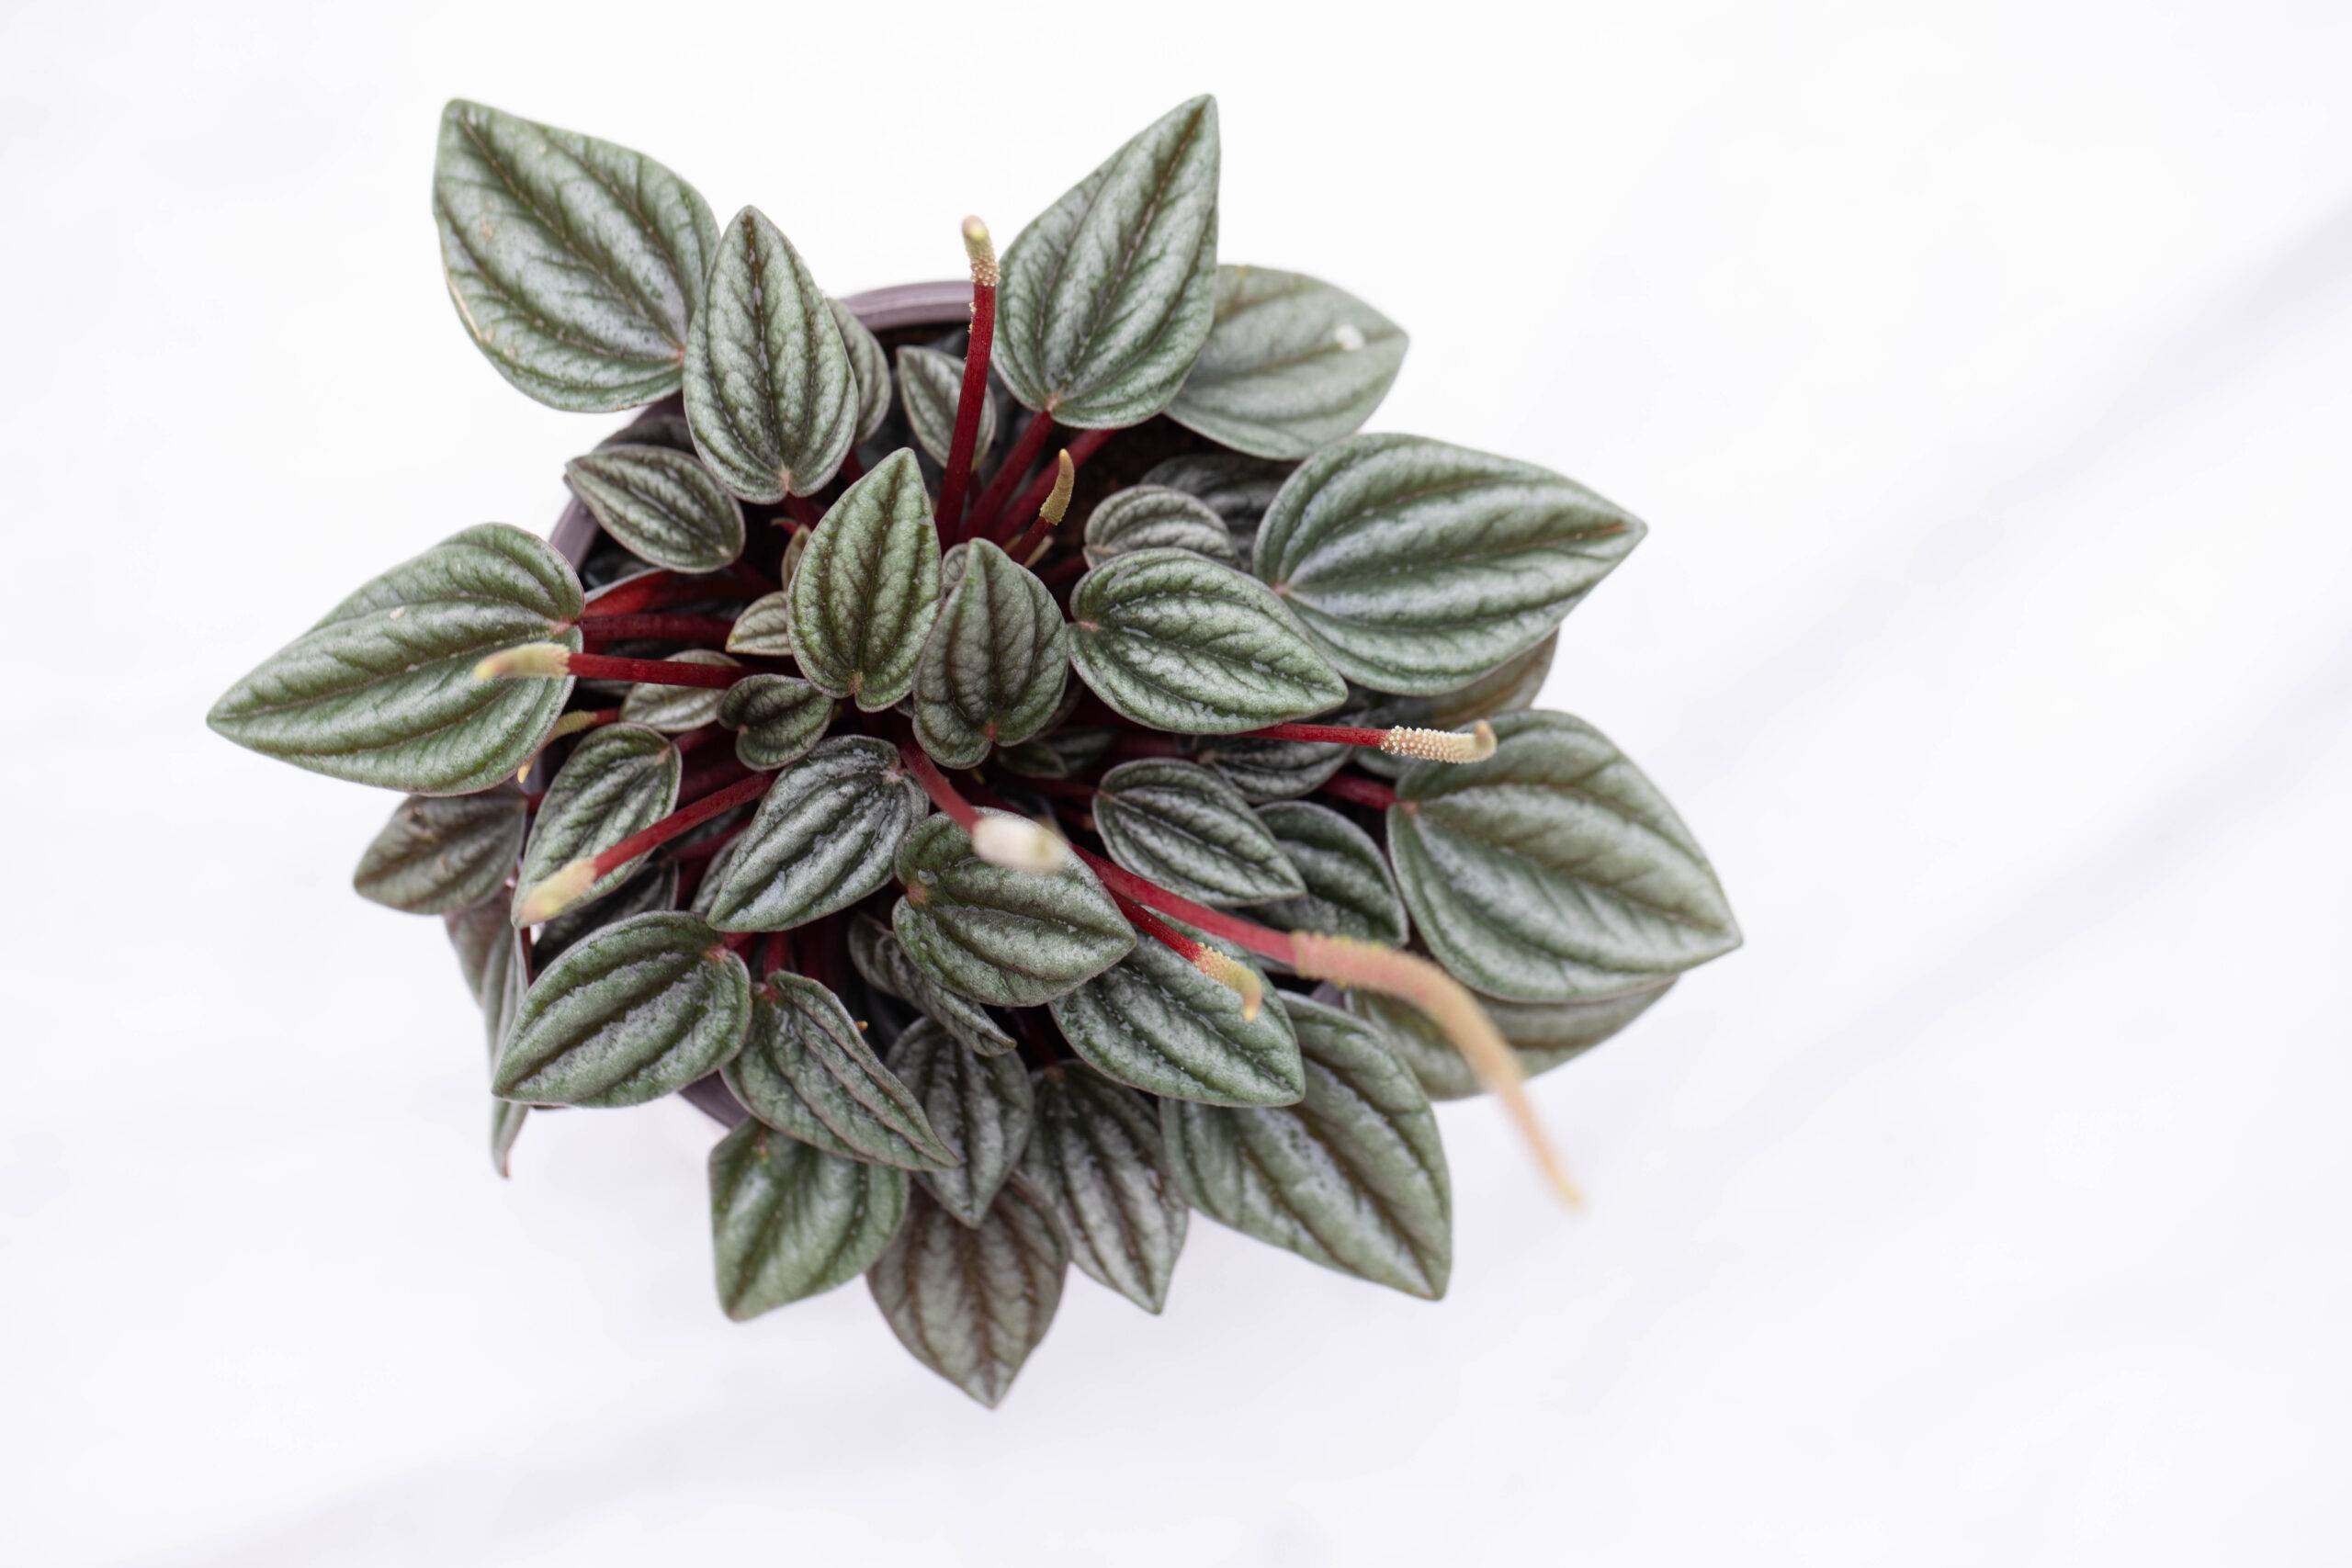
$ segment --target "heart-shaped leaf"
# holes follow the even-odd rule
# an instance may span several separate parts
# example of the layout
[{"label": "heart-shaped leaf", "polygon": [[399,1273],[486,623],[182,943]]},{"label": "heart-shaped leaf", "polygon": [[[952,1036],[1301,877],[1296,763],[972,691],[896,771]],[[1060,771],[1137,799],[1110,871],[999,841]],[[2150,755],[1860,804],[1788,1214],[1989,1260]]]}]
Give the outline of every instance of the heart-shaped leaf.
[{"label": "heart-shaped leaf", "polygon": [[[620,718],[625,722],[642,725],[666,733],[684,733],[718,721],[729,689],[668,685],[657,682],[643,682],[632,685],[620,705]],[[693,649],[667,656],[675,661],[709,667],[739,668],[738,660],[714,649]]]},{"label": "heart-shaped leaf", "polygon": [[1269,506],[1296,465],[1227,452],[1182,454],[1156,465],[1144,474],[1139,483],[1177,489],[1202,500],[1225,521],[1238,558],[1247,562],[1252,557],[1255,535]]},{"label": "heart-shaped leaf", "polygon": [[790,595],[781,591],[763,595],[747,605],[738,616],[726,640],[727,652],[750,657],[790,658],[793,654],[790,615]]},{"label": "heart-shaped leaf", "polygon": [[888,1065],[921,1104],[934,1134],[958,1162],[950,1167],[919,1171],[919,1179],[947,1210],[966,1224],[977,1225],[1022,1157],[1032,1130],[1035,1091],[1025,1067],[1011,1054],[983,1057],[927,1020],[919,1020],[904,1032],[887,1055]]},{"label": "heart-shaped leaf", "polygon": [[1253,803],[1296,798],[1313,793],[1354,759],[1376,754],[1368,749],[1318,742],[1237,736],[1218,738],[1203,746],[1195,755]]},{"label": "heart-shaped leaf", "polygon": [[792,637],[803,674],[831,695],[852,697],[865,712],[888,708],[909,694],[924,643],[939,610],[939,545],[919,466],[910,449],[900,448],[852,485],[828,511],[811,536],[790,585]]},{"label": "heart-shaped leaf", "polygon": [[[513,907],[518,921],[526,894],[575,859],[591,857],[661,820],[676,807],[683,761],[675,747],[654,730],[635,725],[615,724],[591,730],[580,739],[550,782],[534,820],[521,863]],[[620,886],[643,863],[642,856],[612,869],[592,885],[581,899],[601,898]]]},{"label": "heart-shaped leaf", "polygon": [[1040,732],[1057,711],[1068,678],[1069,633],[1050,590],[991,542],[979,539],[962,547],[967,568],[948,596],[922,651],[912,685],[915,731],[924,749],[948,767],[978,765],[995,743],[1016,744]]},{"label": "heart-shaped leaf", "polygon": [[690,914],[648,913],[594,932],[561,956],[536,981],[524,999],[498,1061],[492,1087],[502,1098],[535,1104],[620,1108],[662,1098],[715,1069],[741,1048],[749,1021],[751,998],[746,966],[707,923]]},{"label": "heart-shaped leaf", "polygon": [[527,812],[521,792],[510,781],[485,792],[458,797],[411,796],[403,800],[366,851],[354,875],[354,887],[361,896],[388,908],[415,914],[450,914],[492,898],[514,868],[523,842]]},{"label": "heart-shaped leaf", "polygon": [[823,736],[835,713],[835,703],[809,682],[779,674],[759,673],[742,679],[726,690],[717,714],[718,721],[736,730],[736,753],[744,765],[763,772],[782,768],[808,754]]},{"label": "heart-shaped leaf", "polygon": [[873,737],[842,736],[823,741],[778,774],[750,825],[707,876],[716,885],[707,902],[711,920],[724,931],[778,931],[791,928],[852,905],[889,881],[893,852],[927,807],[920,784],[907,775],[894,746]]},{"label": "heart-shaped leaf", "polygon": [[[1572,1059],[1619,1032],[1663,997],[1675,982],[1668,980],[1585,1003],[1521,1003],[1486,999],[1481,1006],[1517,1055],[1522,1075],[1532,1078]],[[1351,990],[1344,998],[1347,1009],[1374,1025],[1395,1055],[1406,1064],[1432,1100],[1457,1100],[1482,1093],[1484,1087],[1459,1051],[1416,1008],[1374,993]]]},{"label": "heart-shaped leaf", "polygon": [[1306,801],[1283,801],[1260,807],[1257,814],[1305,882],[1304,896],[1259,905],[1251,913],[1259,921],[1286,931],[1309,931],[1347,936],[1391,946],[1403,946],[1410,934],[1407,910],[1385,856],[1368,833],[1336,810]]},{"label": "heart-shaped leaf", "polygon": [[874,1298],[899,1339],[918,1360],[986,1406],[995,1407],[1048,1328],[1060,1299],[1068,1264],[1068,1247],[1051,1220],[1019,1191],[1007,1188],[976,1224],[967,1224],[921,1191],[914,1194],[897,1236],[866,1275]]},{"label": "heart-shaped leaf", "polygon": [[650,402],[679,387],[681,358],[718,233],[709,207],[694,188],[661,164],[628,149],[460,100],[444,109],[434,177],[434,206],[450,294],[470,335],[493,366],[515,387],[550,407],[581,412],[610,412]]},{"label": "heart-shaped leaf", "polygon": [[747,206],[719,237],[705,302],[694,318],[686,344],[684,372],[685,411],[701,455],[726,487],[744,499],[771,502],[816,491],[832,479],[851,444],[860,412],[859,389],[834,310],[787,239],[762,213]]},{"label": "heart-shaped leaf", "polygon": [[1306,639],[1276,596],[1257,581],[1183,549],[1158,548],[1123,554],[1084,574],[1070,597],[1073,663],[1089,687],[1120,715],[1151,728],[1182,733],[1228,733],[1303,718],[1333,707],[1346,698],[1346,683]]},{"label": "heart-shaped leaf", "polygon": [[1070,1246],[1071,1258],[1082,1271],[1155,1314],[1161,1310],[1185,1233],[1189,1211],[1174,1186],[1157,1119],[1134,1093],[1080,1066],[1057,1065],[1042,1075],[1035,1085],[1035,1123],[1021,1167],[1025,1190],[1055,1217]]},{"label": "heart-shaped leaf", "polygon": [[740,1322],[843,1284],[865,1270],[885,1251],[909,1207],[910,1185],[903,1170],[861,1163],[808,1145],[752,1120],[739,1124],[713,1148],[708,1163],[717,1289],[728,1317]]},{"label": "heart-shaped leaf", "polygon": [[906,952],[894,931],[879,921],[861,914],[850,926],[849,943],[854,966],[874,988],[906,1001],[964,1044],[983,1056],[997,1056],[1015,1050],[1016,1043],[984,1005],[961,996],[933,980]]},{"label": "heart-shaped leaf", "polygon": [[852,446],[871,438],[890,415],[893,391],[888,356],[872,332],[839,299],[829,300],[849,361],[855,390],[855,411]]},{"label": "heart-shaped leaf", "polygon": [[[1368,700],[1362,707],[1351,707],[1349,722],[1378,728],[1410,727],[1456,731],[1501,713],[1522,710],[1533,705],[1551,669],[1559,637],[1556,632],[1534,647],[1457,690],[1428,697],[1367,694]],[[1409,758],[1365,749],[1354,749],[1353,759],[1368,770],[1394,778],[1412,763]]]},{"label": "heart-shaped leaf", "polygon": [[1393,385],[1407,348],[1407,335],[1384,315],[1344,291],[1305,275],[1228,264],[1216,271],[1215,325],[1197,362],[1168,412],[1178,423],[1240,452],[1275,458],[1300,458],[1360,429]]},{"label": "heart-shaped leaf", "polygon": [[1284,483],[1257,534],[1256,574],[1277,590],[1341,674],[1374,691],[1427,695],[1461,687],[1536,644],[1641,540],[1644,525],[1584,487],[1539,467],[1410,435],[1360,435],[1317,453]]},{"label": "heart-shaped leaf", "polygon": [[1204,502],[1173,487],[1137,485],[1113,493],[1091,513],[1084,529],[1084,554],[1091,564],[1099,566],[1114,556],[1148,548],[1182,548],[1231,567],[1239,564],[1230,534],[1221,517]]},{"label": "heart-shaped leaf", "polygon": [[933,816],[915,827],[899,844],[895,873],[906,890],[893,908],[893,927],[910,956],[937,981],[970,998],[1000,1007],[1033,1007],[1062,995],[1124,957],[1135,945],[1134,932],[1090,869],[1072,858],[1052,872],[1001,867],[978,858],[966,831],[945,816]]},{"label": "heart-shaped leaf", "polygon": [[[680,874],[675,863],[641,863],[642,868],[605,897],[569,906],[540,926],[532,948],[542,968],[591,932],[643,913],[669,909],[676,906]],[[508,918],[503,900],[500,906],[502,920]],[[673,853],[679,844],[669,846]]]},{"label": "heart-shaped leaf", "polygon": [[1219,147],[1216,102],[1205,95],[1179,106],[1129,141],[1023,231],[1004,255],[993,364],[1017,400],[1074,429],[1111,428],[1136,424],[1167,408],[1200,353],[1213,325]]},{"label": "heart-shaped leaf", "polygon": [[[966,367],[964,358],[920,345],[906,345],[897,352],[900,393],[909,430],[924,454],[942,466],[948,462]],[[982,397],[974,452],[984,455],[992,449],[996,426],[995,397]]]},{"label": "heart-shaped leaf", "polygon": [[1179,1190],[1192,1205],[1237,1230],[1332,1269],[1430,1300],[1443,1295],[1451,1266],[1450,1184],[1436,1122],[1419,1085],[1369,1026],[1336,1010],[1283,993],[1278,1003],[1291,1013],[1306,1064],[1306,1095],[1295,1106],[1227,1110],[1167,1100],[1160,1106],[1166,1152]]},{"label": "heart-shaped leaf", "polygon": [[920,1102],[866,1046],[857,1024],[831,991],[813,979],[779,971],[754,991],[751,1024],[744,1047],[723,1069],[729,1089],[753,1116],[794,1138],[838,1155],[913,1169],[944,1168],[958,1161],[933,1130]]},{"label": "heart-shaped leaf", "polygon": [[1413,920],[1433,956],[1467,985],[1506,999],[1555,1002],[1595,998],[1639,988],[1728,952],[1739,944],[1739,931],[1711,867],[1690,833],[1654,785],[1600,731],[1566,715],[1524,711],[1492,720],[1498,745],[1494,757],[1470,765],[1419,764],[1405,772],[1387,816],[1389,850]]},{"label": "heart-shaped leaf", "polygon": [[740,505],[703,464],[691,455],[653,445],[624,445],[602,448],[567,463],[566,478],[605,531],[639,558],[681,572],[718,570],[742,555],[746,531]]},{"label": "heart-shaped leaf", "polygon": [[1155,1095],[1223,1105],[1274,1105],[1295,1101],[1305,1088],[1298,1049],[1288,1017],[1276,1006],[1264,1006],[1255,1018],[1245,1020],[1240,998],[1158,941],[1144,941],[1121,962],[1050,1005],[1054,1020],[1076,1053],[1103,1074]]},{"label": "heart-shaped leaf", "polygon": [[570,678],[479,681],[473,668],[486,655],[525,642],[555,641],[576,652],[583,595],[569,564],[543,541],[515,527],[492,524],[469,528],[373,580],[229,690],[208,716],[212,728],[239,745],[329,776],[424,795],[458,795],[482,790],[510,776],[540,748],[570,694]]},{"label": "heart-shaped leaf", "polygon": [[1182,760],[1149,757],[1120,764],[1104,774],[1092,799],[1093,822],[1112,857],[1121,866],[1184,897],[1222,908],[1302,896],[1306,886],[1269,830],[1233,785],[1205,766]]}]

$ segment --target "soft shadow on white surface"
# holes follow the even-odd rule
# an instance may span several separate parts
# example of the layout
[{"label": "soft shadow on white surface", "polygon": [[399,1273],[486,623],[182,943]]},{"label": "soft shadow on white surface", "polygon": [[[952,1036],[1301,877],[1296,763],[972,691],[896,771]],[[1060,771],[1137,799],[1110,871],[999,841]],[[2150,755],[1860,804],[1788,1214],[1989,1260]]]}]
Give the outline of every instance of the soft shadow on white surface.
[{"label": "soft shadow on white surface", "polygon": [[[881,1563],[2331,1562],[2346,1551],[2346,965],[2352,771],[2352,147],[2334,6],[1990,6],[1933,17],[1871,6],[1482,8],[1307,17],[1264,6],[813,15],[806,7],[245,8],[16,9],[0,19],[0,165],[17,215],[11,623],[20,660],[6,791],[20,895],[3,914],[13,1077],[0,1103],[0,1325],[10,1559],[40,1563],[628,1563],[735,1554]],[[1443,1111],[1458,1210],[1454,1288],[1437,1306],[1358,1285],[1199,1223],[1158,1321],[1082,1280],[1003,1409],[983,1413],[905,1358],[857,1286],[741,1327],[711,1303],[701,1119],[681,1106],[534,1119],[503,1185],[487,1172],[476,1027],[436,928],[355,900],[347,869],[391,801],[240,754],[200,726],[217,691],[365,575],[472,521],[549,519],[561,463],[606,426],[529,405],[478,360],[442,294],[425,196],[438,104],[461,94],[649,149],[730,210],[758,201],[835,290],[956,272],[958,216],[1017,227],[1159,108],[1205,88],[1225,115],[1224,254],[1329,276],[1414,333],[1401,384],[1375,421],[1550,463],[1642,513],[1651,538],[1570,620],[1548,699],[1602,726],[1657,777],[1713,854],[1751,941],[1537,1095],[1595,1198],[1579,1220],[1553,1210],[1489,1106]],[[976,94],[939,62],[963,39],[986,66]]]}]

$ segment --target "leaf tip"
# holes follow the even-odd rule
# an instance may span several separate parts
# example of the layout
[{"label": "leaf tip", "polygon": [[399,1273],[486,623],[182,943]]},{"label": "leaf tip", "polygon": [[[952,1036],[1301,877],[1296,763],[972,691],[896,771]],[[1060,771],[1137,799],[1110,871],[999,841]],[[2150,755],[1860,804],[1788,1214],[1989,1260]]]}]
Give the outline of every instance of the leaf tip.
[{"label": "leaf tip", "polygon": [[594,859],[585,857],[573,860],[525,891],[515,906],[514,923],[519,926],[539,925],[578,901],[594,883],[596,876]]}]

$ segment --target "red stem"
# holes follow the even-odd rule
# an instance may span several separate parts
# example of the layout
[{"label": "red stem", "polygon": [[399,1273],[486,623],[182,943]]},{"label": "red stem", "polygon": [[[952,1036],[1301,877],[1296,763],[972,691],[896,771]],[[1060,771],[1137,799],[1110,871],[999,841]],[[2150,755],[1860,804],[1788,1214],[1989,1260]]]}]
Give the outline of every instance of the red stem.
[{"label": "red stem", "polygon": [[1396,794],[1393,787],[1365,775],[1342,773],[1335,775],[1320,786],[1320,792],[1337,799],[1376,809],[1384,809],[1396,803]]},{"label": "red stem", "polygon": [[[1018,533],[1018,537],[1003,546],[1013,560],[1020,563],[1055,526],[1039,514],[1058,477],[1058,463],[1043,469],[1025,491],[1005,511],[1004,517],[989,524],[991,538],[1001,533]],[[1066,448],[1074,469],[1081,466],[1118,431],[1112,429],[1087,431],[1078,435]],[[1017,519],[1034,518],[1025,531],[1017,530]]]},{"label": "red stem", "polygon": [[1136,900],[1114,893],[1114,897],[1122,912],[1137,931],[1159,942],[1188,962],[1197,964],[1206,950],[1204,944],[1170,926]]},{"label": "red stem", "polygon": [[1339,744],[1378,749],[1386,740],[1389,731],[1384,728],[1304,723],[1283,723],[1241,733],[1241,738]]},{"label": "red stem", "polygon": [[964,523],[966,493],[975,456],[978,428],[986,400],[993,336],[997,288],[993,281],[974,280],[970,331],[955,426],[933,522],[944,543],[951,544],[965,536]]},{"label": "red stem", "polygon": [[[1018,482],[1026,475],[1046,446],[1055,423],[1051,412],[1040,412],[1033,414],[987,487],[968,509],[968,515],[976,525],[982,525],[998,514]],[[976,530],[966,530],[963,536],[976,536]]]},{"label": "red stem", "polygon": [[978,810],[962,796],[915,741],[901,738],[898,743],[901,757],[934,806],[968,832],[978,818]]},{"label": "red stem", "polygon": [[1173,917],[1281,964],[1292,964],[1293,953],[1290,936],[1199,904],[1160,887],[1073,842],[1067,847],[1091,867],[1112,892]]},{"label": "red stem", "polygon": [[1041,581],[1049,588],[1057,588],[1080,575],[1091,564],[1081,550],[1075,551],[1040,574]]},{"label": "red stem", "polygon": [[668,842],[706,821],[760,795],[772,782],[775,775],[754,774],[673,813],[596,855],[592,865],[597,877]]},{"label": "red stem", "polygon": [[567,672],[580,679],[619,681],[632,683],[724,689],[755,671],[745,669],[674,660],[622,658],[582,653],[569,656]]},{"label": "red stem", "polygon": [[608,640],[630,638],[658,639],[722,646],[732,630],[733,622],[713,616],[652,614],[584,615],[576,625],[586,638]]}]

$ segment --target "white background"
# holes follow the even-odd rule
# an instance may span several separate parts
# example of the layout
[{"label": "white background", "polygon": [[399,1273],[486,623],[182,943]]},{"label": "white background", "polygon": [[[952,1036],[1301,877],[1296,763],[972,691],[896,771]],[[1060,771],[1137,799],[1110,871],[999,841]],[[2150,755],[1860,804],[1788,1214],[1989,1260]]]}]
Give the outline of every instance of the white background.
[{"label": "white background", "polygon": [[[0,19],[7,388],[6,1073],[0,1120],[0,1555],[19,1563],[854,1563],[2329,1562],[2350,1554],[2346,1222],[2352,761],[2352,24],[2335,4],[1415,6],[868,5],[30,6]],[[756,200],[836,291],[958,273],[957,218],[978,210],[1006,238],[1129,133],[1196,90],[1223,102],[1223,254],[1329,276],[1411,330],[1405,376],[1375,423],[1528,457],[1579,477],[1650,520],[1648,542],[1570,621],[1548,700],[1598,722],[1648,767],[1712,850],[1750,941],[1538,1096],[1595,1199],[1581,1220],[1555,1210],[1488,1105],[1444,1111],[1459,1215],[1453,1294],[1435,1306],[1353,1283],[1199,1222],[1159,1321],[1075,1277],[1053,1332],[1001,1411],[982,1412],[902,1353],[858,1286],[739,1327],[712,1303],[702,1160],[713,1130],[684,1105],[535,1120],[504,1184],[488,1172],[477,1026],[438,928],[355,899],[347,872],[391,801],[238,752],[201,726],[215,694],[372,571],[477,520],[549,521],[562,462],[612,423],[531,405],[479,360],[443,295],[426,194],[439,102],[461,94],[651,151],[729,211]]]}]

